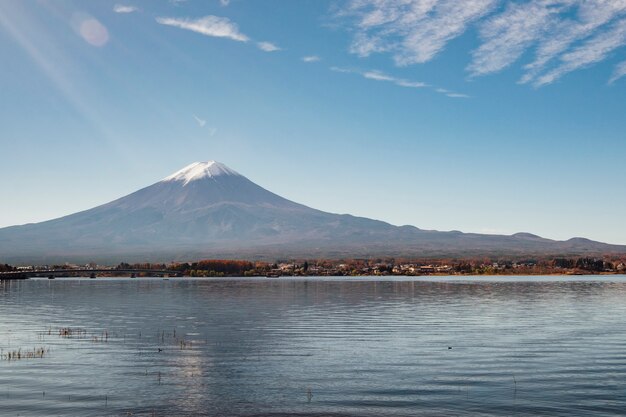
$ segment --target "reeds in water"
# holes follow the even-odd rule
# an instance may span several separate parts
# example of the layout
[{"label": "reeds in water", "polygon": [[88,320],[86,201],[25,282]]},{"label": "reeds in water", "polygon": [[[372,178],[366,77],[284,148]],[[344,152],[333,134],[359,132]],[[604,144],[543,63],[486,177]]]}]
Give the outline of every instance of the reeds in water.
[{"label": "reeds in water", "polygon": [[24,359],[29,359],[42,358],[49,353],[50,349],[45,347],[36,347],[31,350],[25,350],[19,349],[6,352],[0,351],[0,358],[4,360],[11,361],[19,360]]},{"label": "reeds in water", "polygon": [[75,328],[65,327],[59,329],[59,335],[60,337],[69,338],[75,337],[80,338],[85,338],[87,333],[85,329]]}]

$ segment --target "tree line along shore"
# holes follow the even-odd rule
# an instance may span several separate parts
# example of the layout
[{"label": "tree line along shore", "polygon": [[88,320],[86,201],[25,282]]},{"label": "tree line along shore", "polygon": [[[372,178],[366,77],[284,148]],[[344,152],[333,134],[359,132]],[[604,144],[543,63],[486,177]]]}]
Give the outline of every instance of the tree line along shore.
[{"label": "tree line along shore", "polygon": [[[175,263],[121,263],[116,266],[102,266],[92,263],[85,265],[64,264],[60,265],[26,265],[14,266],[0,263],[0,272],[29,272],[77,269],[83,271],[91,269],[98,270],[98,276],[115,276],[118,270],[137,270],[174,271],[179,275],[193,277],[241,277],[268,276],[272,277],[289,276],[387,276],[391,275],[406,276],[441,275],[539,275],[626,274],[626,255],[619,257],[594,258],[588,257],[563,257],[539,259],[532,258],[511,260],[503,259],[433,259],[417,260],[388,258],[331,260],[327,259],[299,260],[278,260],[274,262],[217,259]],[[136,276],[150,276],[150,272],[142,272]]]}]

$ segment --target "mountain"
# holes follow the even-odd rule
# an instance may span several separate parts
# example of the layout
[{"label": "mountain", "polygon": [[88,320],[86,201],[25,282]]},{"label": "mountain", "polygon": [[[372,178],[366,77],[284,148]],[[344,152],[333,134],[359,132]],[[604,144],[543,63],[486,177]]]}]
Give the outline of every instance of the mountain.
[{"label": "mountain", "polygon": [[412,226],[396,226],[380,221],[359,217],[324,212],[285,199],[257,185],[242,175],[217,161],[194,163],[150,186],[104,205],[54,220],[0,229],[0,262],[119,261],[163,261],[215,257],[271,259],[293,257],[355,257],[396,256],[419,257],[498,255],[519,256],[537,254],[565,254],[626,253],[626,246],[610,245],[579,238],[562,241],[554,241],[524,232],[508,236],[422,230]]}]

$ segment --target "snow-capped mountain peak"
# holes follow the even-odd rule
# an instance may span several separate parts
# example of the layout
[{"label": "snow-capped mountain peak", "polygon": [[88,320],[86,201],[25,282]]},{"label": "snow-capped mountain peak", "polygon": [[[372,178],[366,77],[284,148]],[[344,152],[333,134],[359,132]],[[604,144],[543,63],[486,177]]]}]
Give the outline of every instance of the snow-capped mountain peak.
[{"label": "snow-capped mountain peak", "polygon": [[173,181],[182,181],[184,186],[190,183],[190,182],[206,178],[213,178],[221,176],[240,176],[240,174],[219,162],[211,160],[212,161],[196,162],[189,165],[162,180],[166,182]]},{"label": "snow-capped mountain peak", "polygon": [[384,222],[358,217],[323,212],[288,200],[267,190],[217,161],[194,163],[158,182],[98,207],[41,223],[0,228],[0,254],[3,262],[48,263],[71,259],[82,263],[98,259],[106,263],[114,260],[159,261],[177,259],[202,259],[231,257],[235,259],[250,257],[270,259],[282,258],[349,257],[396,256],[410,257],[466,255],[472,257],[508,254],[524,258],[538,254],[572,254],[594,256],[600,253],[625,254],[626,246],[611,245],[580,239],[557,241],[526,235],[503,236],[427,231],[408,226],[398,227]]}]

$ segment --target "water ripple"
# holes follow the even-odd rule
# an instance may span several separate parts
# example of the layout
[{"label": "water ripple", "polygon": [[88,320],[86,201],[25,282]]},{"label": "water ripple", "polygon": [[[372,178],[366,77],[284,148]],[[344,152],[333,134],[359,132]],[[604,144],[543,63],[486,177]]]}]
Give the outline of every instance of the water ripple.
[{"label": "water ripple", "polygon": [[[616,415],[626,410],[626,278],[612,277],[556,277],[393,279],[381,282],[373,278],[267,279],[104,279],[92,280],[68,279],[0,282],[0,415],[63,416],[199,416],[228,415],[236,416],[521,415]],[[26,352],[45,347],[44,357],[7,360],[8,352]]]}]

